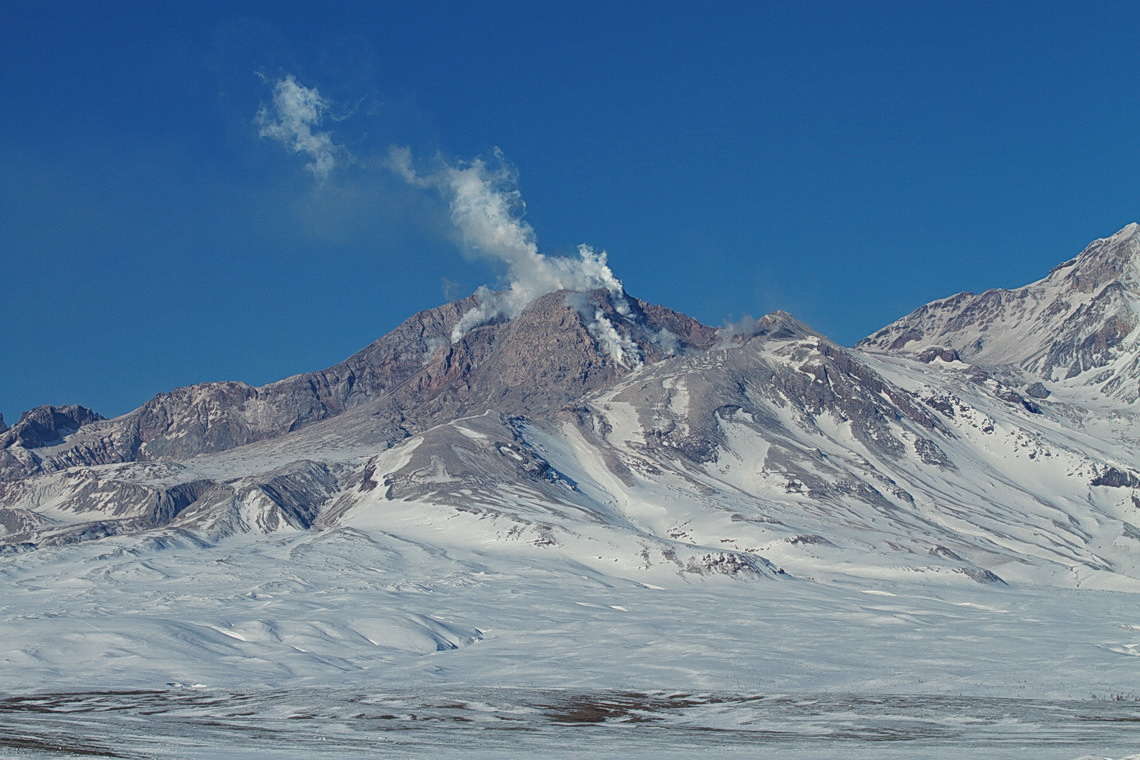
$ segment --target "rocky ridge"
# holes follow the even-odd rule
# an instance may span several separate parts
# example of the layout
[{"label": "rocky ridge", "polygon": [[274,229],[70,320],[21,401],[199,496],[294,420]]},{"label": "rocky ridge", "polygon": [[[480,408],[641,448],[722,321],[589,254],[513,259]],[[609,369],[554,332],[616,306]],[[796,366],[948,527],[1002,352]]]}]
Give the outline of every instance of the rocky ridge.
[{"label": "rocky ridge", "polygon": [[1016,290],[993,289],[980,294],[962,293],[924,306],[856,344],[862,350],[917,356],[939,349],[953,349],[961,359],[975,365],[1016,367],[1044,382],[1076,381],[1097,387],[1102,393],[1131,403],[1140,396],[1140,366],[1135,362],[1140,344],[1140,225],[1133,222],[1112,236],[1092,242],[1079,256],[1054,268],[1044,279]]},{"label": "rocky ridge", "polygon": [[[388,445],[474,408],[499,408],[516,414],[544,410],[606,384],[630,369],[600,350],[580,306],[566,303],[565,293],[541,297],[513,321],[479,326],[454,344],[448,340],[453,327],[474,304],[473,297],[421,312],[355,355],[323,371],[301,374],[259,388],[238,382],[205,383],[161,393],[133,412],[109,421],[81,407],[40,407],[25,414],[21,421],[0,438],[0,479],[7,480],[74,467],[137,461],[169,461],[218,452],[291,433],[371,403],[372,427]],[[607,291],[582,295],[592,321],[601,313],[637,348],[637,364],[656,361],[669,352],[708,345],[714,331],[672,311],[634,301],[632,316],[619,315]]]}]

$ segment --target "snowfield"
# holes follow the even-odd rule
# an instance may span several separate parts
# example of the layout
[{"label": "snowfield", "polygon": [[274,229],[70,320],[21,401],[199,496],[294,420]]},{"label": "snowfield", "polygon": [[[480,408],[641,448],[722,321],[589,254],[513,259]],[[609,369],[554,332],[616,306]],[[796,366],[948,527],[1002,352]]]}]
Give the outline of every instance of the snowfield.
[{"label": "snowfield", "polygon": [[205,548],[183,537],[121,538],[0,559],[4,596],[1,608],[0,756],[208,758],[435,756],[684,757],[703,751],[726,757],[851,758],[1031,758],[1124,757],[1140,751],[1140,610],[1132,593],[902,582],[744,581],[712,576],[651,583],[621,579],[553,556],[547,564],[470,550],[450,550],[345,526],[318,534],[229,539]]}]

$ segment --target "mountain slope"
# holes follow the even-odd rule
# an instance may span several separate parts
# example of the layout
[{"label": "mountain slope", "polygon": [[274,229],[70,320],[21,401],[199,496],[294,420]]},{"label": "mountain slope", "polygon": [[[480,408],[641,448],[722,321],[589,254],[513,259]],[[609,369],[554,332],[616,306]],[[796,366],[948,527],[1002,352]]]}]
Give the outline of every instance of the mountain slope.
[{"label": "mountain slope", "polygon": [[1014,290],[990,290],[978,295],[967,292],[928,304],[856,344],[862,350],[919,356],[938,348],[952,349],[965,361],[979,365],[1012,365],[1043,381],[1098,388],[1104,395],[1132,404],[1140,397],[1140,246],[1140,225],[1131,223],[1111,237],[1094,241],[1078,257],[1057,267],[1043,280]]},{"label": "mountain slope", "polygon": [[963,368],[920,372],[904,360],[870,361],[805,331],[755,336],[696,355],[673,357],[628,375],[558,414],[533,420],[490,413],[439,426],[410,440],[408,445],[372,458],[318,522],[388,530],[433,546],[484,544],[538,556],[560,554],[627,578],[719,573],[757,577],[775,567],[795,577],[925,577],[930,581],[1024,582],[1132,588],[1140,573],[1136,504],[1135,456],[1089,445],[1093,436],[1068,429],[1067,408],[1049,401],[1029,408]]},{"label": "mountain slope", "polygon": [[[563,294],[551,294],[535,302],[514,321],[480,326],[453,344],[449,337],[462,316],[476,305],[473,297],[421,312],[352,357],[323,371],[302,374],[258,388],[237,382],[204,383],[161,394],[128,415],[105,421],[81,407],[40,407],[0,437],[0,481],[73,467],[136,461],[171,461],[221,451],[286,434],[380,399],[372,414],[384,420],[375,426],[388,444],[475,407],[500,406],[521,411],[559,403],[609,381],[643,362],[653,362],[668,352],[708,344],[713,331],[678,313],[633,301],[616,305],[610,294],[600,291],[576,297],[570,305]],[[633,355],[627,363],[600,349],[590,327],[600,322],[611,326],[617,338],[627,342]],[[35,422],[62,420],[54,427]]]},{"label": "mountain slope", "polygon": [[1027,288],[940,300],[847,350],[781,312],[741,329],[715,331],[679,314],[608,290],[543,295],[513,319],[486,322],[451,340],[473,298],[421,313],[340,365],[258,388],[236,383],[207,384],[164,394],[124,417],[104,421],[80,407],[36,410],[0,436],[5,477],[0,483],[0,545],[12,553],[124,534],[210,542],[236,534],[359,530],[393,551],[404,541],[443,555],[490,553],[541,566],[554,559],[599,573],[663,585],[682,579],[919,578],[938,583],[1027,583],[1131,589],[1140,585],[1140,450],[1129,373],[1137,364],[1135,292],[1140,230],[1133,224]]}]

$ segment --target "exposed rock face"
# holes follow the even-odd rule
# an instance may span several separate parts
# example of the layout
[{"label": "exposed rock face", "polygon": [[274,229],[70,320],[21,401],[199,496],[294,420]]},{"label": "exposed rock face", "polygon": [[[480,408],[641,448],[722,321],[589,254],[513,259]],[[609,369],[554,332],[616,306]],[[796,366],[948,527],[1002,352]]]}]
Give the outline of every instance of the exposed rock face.
[{"label": "exposed rock face", "polygon": [[980,294],[964,293],[926,305],[857,344],[858,349],[924,356],[934,347],[953,349],[965,361],[979,365],[1013,365],[1044,380],[1081,378],[1083,382],[1098,386],[1107,394],[1131,401],[1140,396],[1140,372],[1134,360],[1140,340],[1140,225],[1130,224],[1111,237],[1092,242],[1078,257],[1055,268],[1045,279],[1016,290],[989,290]]},{"label": "exposed rock face", "polygon": [[61,443],[64,437],[75,432],[84,425],[103,419],[101,416],[82,406],[71,405],[69,406],[41,406],[24,413],[18,422],[0,438],[0,447],[5,448],[16,444],[25,448],[36,448]]},{"label": "exposed rock face", "polygon": [[915,358],[924,363],[930,363],[936,360],[940,360],[949,363],[961,361],[961,357],[956,350],[939,347],[935,346],[925,350],[918,354]]},{"label": "exposed rock face", "polygon": [[339,489],[338,481],[326,465],[308,460],[301,460],[275,469],[230,483],[213,485],[170,521],[170,525],[213,538],[239,533],[252,532],[268,533],[284,529],[306,530],[312,526],[320,510]]},{"label": "exposed rock face", "polygon": [[1090,485],[1097,486],[1106,486],[1120,488],[1140,488],[1140,477],[1133,473],[1123,472],[1115,468],[1109,467],[1102,473],[1090,481]]},{"label": "exposed rock face", "polygon": [[20,419],[13,427],[0,429],[0,479],[18,477],[38,469],[38,457],[32,450],[61,444],[65,438],[77,432],[81,428],[104,418],[81,405],[65,406],[41,406],[23,413]]},{"label": "exposed rock face", "polygon": [[347,409],[364,404],[401,385],[420,372],[428,356],[447,340],[453,326],[473,302],[469,298],[416,314],[388,334],[346,360],[325,370],[298,375],[258,388],[239,383],[212,383],[182,388],[156,397],[124,419],[124,426],[138,442],[137,449],[123,453],[126,462],[135,457],[147,460],[179,458],[206,452],[220,451],[299,429],[314,422],[336,416]]},{"label": "exposed rock face", "polygon": [[[604,387],[642,364],[652,364],[674,353],[706,348],[714,342],[716,332],[687,317],[660,307],[649,308],[631,299],[631,314],[619,314],[610,294],[601,290],[586,294],[553,293],[539,298],[511,322],[477,328],[455,344],[442,347],[410,381],[392,394],[392,404],[420,429],[468,414],[494,409],[507,414],[536,414],[560,408],[588,392]],[[601,318],[621,339],[630,356],[615,359],[599,342],[591,327]]]},{"label": "exposed rock face", "polygon": [[[428,426],[474,411],[493,408],[512,413],[528,413],[560,406],[588,391],[603,386],[642,363],[654,362],[671,352],[708,347],[714,338],[714,331],[681,314],[630,299],[631,314],[621,314],[608,292],[583,294],[556,293],[543,296],[512,321],[478,327],[456,343],[450,343],[451,330],[475,299],[469,298],[417,314],[357,354],[327,370],[299,375],[259,388],[236,382],[206,383],[160,394],[133,412],[89,428],[63,445],[42,453],[27,450],[54,443],[100,417],[78,407],[34,409],[0,441],[0,445],[14,450],[0,462],[0,479],[71,467],[132,461],[175,460],[228,449],[291,432],[369,402],[379,402],[373,420],[392,444]],[[620,362],[599,347],[590,325],[602,318],[634,355]]]},{"label": "exposed rock face", "polygon": [[474,302],[469,298],[416,314],[387,335],[341,363],[320,372],[297,375],[260,388],[237,382],[205,383],[160,394],[129,414],[91,426],[50,452],[35,452],[8,433],[0,441],[7,454],[0,457],[0,479],[21,477],[31,473],[87,465],[176,459],[227,449],[287,433],[369,401],[404,382],[421,369],[426,358],[448,339],[452,326]]}]

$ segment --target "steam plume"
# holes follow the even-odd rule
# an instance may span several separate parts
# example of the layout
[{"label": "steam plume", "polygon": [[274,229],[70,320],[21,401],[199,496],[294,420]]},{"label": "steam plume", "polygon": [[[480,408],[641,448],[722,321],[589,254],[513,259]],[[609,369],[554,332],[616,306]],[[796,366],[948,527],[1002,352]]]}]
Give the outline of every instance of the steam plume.
[{"label": "steam plume", "polygon": [[[496,148],[491,161],[479,158],[456,165],[438,162],[433,170],[423,174],[414,167],[411,151],[404,147],[391,147],[386,166],[412,186],[439,192],[449,205],[451,219],[462,236],[465,251],[505,266],[508,288],[496,291],[481,286],[476,293],[476,306],[464,314],[452,331],[451,340],[456,342],[475,327],[497,318],[513,319],[537,298],[552,292],[606,290],[617,313],[628,318],[634,314],[621,282],[608,266],[606,253],[581,244],[577,257],[546,256],[539,251],[534,230],[524,219],[525,206],[518,188],[516,174]],[[330,133],[319,129],[330,108],[316,88],[306,88],[289,75],[275,83],[272,105],[262,106],[257,115],[260,136],[279,140],[289,151],[306,155],[312,160],[305,167],[321,182],[327,179],[345,150],[334,142]],[[618,329],[605,312],[581,298],[570,298],[567,303],[578,309],[599,346],[616,362],[628,366],[639,364],[642,359],[637,343]],[[665,331],[652,338],[670,353],[676,338]]]},{"label": "steam plume", "polygon": [[[464,315],[453,331],[452,340],[458,340],[472,328],[497,317],[513,318],[538,297],[561,290],[580,291],[602,289],[609,291],[619,312],[629,314],[629,306],[622,284],[608,266],[606,254],[585,245],[580,246],[578,258],[546,256],[539,251],[534,230],[524,219],[525,207],[518,189],[515,172],[505,163],[500,152],[496,150],[494,165],[478,158],[460,166],[446,165],[429,174],[420,174],[412,167],[412,157],[408,148],[393,148],[390,153],[389,166],[413,186],[436,189],[448,199],[452,219],[463,237],[466,248],[474,254],[505,265],[510,285],[505,291],[492,291],[484,287],[477,292],[479,304]],[[597,335],[609,337],[616,331],[603,315],[591,315]],[[620,352],[620,344],[611,339],[600,341]]]},{"label": "steam plume", "polygon": [[263,105],[257,115],[257,122],[260,126],[259,136],[276,139],[292,152],[306,154],[311,160],[305,167],[320,181],[325,181],[336,164],[336,157],[340,149],[335,145],[329,132],[317,130],[328,111],[327,103],[322,99],[317,89],[304,87],[290,75],[275,83],[272,106]]}]

